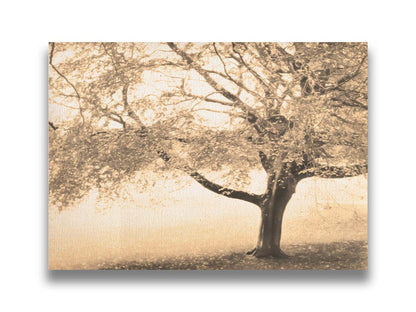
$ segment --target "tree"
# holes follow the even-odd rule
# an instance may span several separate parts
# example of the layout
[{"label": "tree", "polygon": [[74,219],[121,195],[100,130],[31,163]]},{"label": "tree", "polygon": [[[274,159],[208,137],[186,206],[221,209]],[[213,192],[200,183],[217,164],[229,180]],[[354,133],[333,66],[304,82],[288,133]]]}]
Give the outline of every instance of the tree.
[{"label": "tree", "polygon": [[[145,44],[138,43],[51,43],[49,56],[50,72],[50,103],[67,107],[68,118],[50,123],[50,201],[62,208],[84,196],[94,187],[107,194],[116,191],[121,182],[132,181],[139,171],[162,169],[172,172],[184,172],[208,190],[227,197],[249,202],[259,207],[262,216],[257,247],[251,252],[257,256],[285,256],[280,247],[283,215],[299,181],[308,177],[341,178],[365,174],[367,170],[367,45],[363,43],[188,43]],[[263,194],[254,194],[246,190],[249,170],[261,168],[267,173],[267,187]],[[225,173],[222,183],[207,178],[212,171]],[[143,179],[140,188],[147,183]]]}]

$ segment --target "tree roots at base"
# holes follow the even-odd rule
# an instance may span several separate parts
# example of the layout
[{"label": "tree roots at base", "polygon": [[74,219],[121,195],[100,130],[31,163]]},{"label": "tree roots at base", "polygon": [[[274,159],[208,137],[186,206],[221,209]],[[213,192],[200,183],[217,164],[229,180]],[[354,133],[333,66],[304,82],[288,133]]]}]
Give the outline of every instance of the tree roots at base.
[{"label": "tree roots at base", "polygon": [[247,252],[247,253],[245,254],[254,256],[258,258],[263,258],[267,257],[278,258],[282,259],[285,258],[289,258],[289,256],[279,249],[280,250],[273,251],[267,250],[269,251],[263,251],[257,248],[255,248],[252,250]]}]

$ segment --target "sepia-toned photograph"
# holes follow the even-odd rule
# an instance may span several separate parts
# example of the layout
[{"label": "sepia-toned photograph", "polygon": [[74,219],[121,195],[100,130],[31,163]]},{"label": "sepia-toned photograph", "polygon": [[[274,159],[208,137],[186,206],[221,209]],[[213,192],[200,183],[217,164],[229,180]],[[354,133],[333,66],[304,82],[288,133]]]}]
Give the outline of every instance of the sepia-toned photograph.
[{"label": "sepia-toned photograph", "polygon": [[48,58],[48,117],[49,161],[48,254],[49,270],[367,270],[368,102],[368,51],[366,42],[164,42],[160,43],[106,42],[50,42]]}]

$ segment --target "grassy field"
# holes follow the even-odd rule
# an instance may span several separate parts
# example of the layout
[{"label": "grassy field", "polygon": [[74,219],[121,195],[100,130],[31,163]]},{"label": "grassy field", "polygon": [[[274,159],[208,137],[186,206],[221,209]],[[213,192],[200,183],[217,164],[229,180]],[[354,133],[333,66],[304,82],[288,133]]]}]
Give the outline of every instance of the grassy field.
[{"label": "grassy field", "polygon": [[100,265],[99,269],[104,270],[210,270],[310,270],[367,270],[367,241],[347,241],[322,244],[314,244],[292,245],[285,246],[284,250],[290,257],[283,259],[266,258],[258,259],[243,252],[236,252],[227,254],[207,255],[180,257],[171,257],[163,259],[135,261],[114,263],[104,263]]}]

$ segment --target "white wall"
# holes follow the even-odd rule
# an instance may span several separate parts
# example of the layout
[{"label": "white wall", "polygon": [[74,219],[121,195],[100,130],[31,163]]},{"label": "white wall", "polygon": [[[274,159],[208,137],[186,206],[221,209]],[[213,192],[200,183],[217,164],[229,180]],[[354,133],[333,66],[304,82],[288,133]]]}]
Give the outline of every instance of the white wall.
[{"label": "white wall", "polygon": [[[2,273],[0,309],[4,311],[126,311],[133,310],[156,311],[255,311],[277,309],[277,304],[283,311],[360,311],[387,310],[408,311],[414,306],[415,252],[414,246],[416,210],[414,206],[414,159],[415,107],[414,103],[415,43],[412,31],[415,27],[414,10],[411,1],[379,2],[350,1],[346,2],[320,1],[251,2],[211,1],[204,2],[186,1],[145,2],[119,1],[40,1],[9,1],[2,4],[1,84],[2,194],[0,235],[2,250],[0,258]],[[334,40],[361,40],[370,42],[370,261],[368,274],[321,272],[230,272],[167,272],[123,272],[73,273],[65,275],[54,275],[47,272],[46,228],[47,186],[46,175],[46,63],[47,41],[113,40],[118,41],[161,41],[170,39],[179,41],[240,40]],[[189,14],[192,9],[199,14]]]}]

